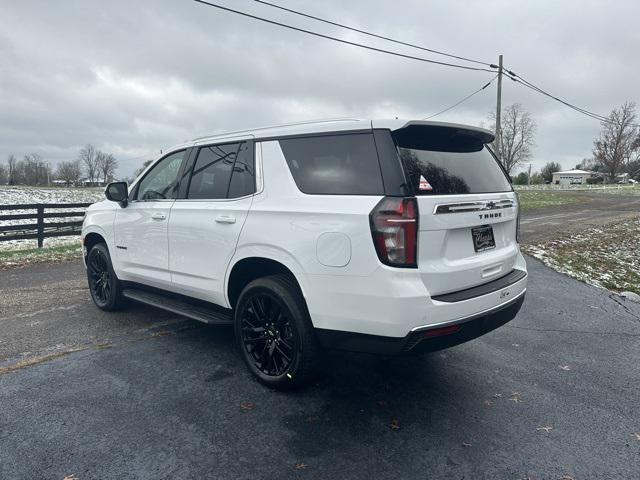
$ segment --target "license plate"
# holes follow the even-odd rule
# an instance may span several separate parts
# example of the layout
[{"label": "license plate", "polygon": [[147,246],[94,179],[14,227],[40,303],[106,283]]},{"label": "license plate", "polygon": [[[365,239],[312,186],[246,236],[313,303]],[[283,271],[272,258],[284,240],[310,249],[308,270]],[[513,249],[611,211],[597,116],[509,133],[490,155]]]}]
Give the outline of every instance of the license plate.
[{"label": "license plate", "polygon": [[495,248],[495,241],[493,233],[493,228],[489,225],[475,227],[471,229],[473,244],[475,252],[480,252],[491,249]]}]

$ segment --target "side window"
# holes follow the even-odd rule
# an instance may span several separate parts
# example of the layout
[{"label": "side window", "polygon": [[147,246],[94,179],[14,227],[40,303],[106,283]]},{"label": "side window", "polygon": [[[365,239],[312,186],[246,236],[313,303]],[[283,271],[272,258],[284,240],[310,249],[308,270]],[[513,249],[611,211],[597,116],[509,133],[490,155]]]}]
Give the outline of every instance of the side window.
[{"label": "side window", "polygon": [[136,199],[141,200],[170,199],[176,198],[178,183],[178,174],[183,158],[185,151],[180,151],[167,156],[158,162],[145,176],[138,185]]},{"label": "side window", "polygon": [[228,198],[237,198],[249,195],[255,193],[255,162],[253,149],[250,143],[245,142],[241,144],[237,159],[234,166],[228,194]]},{"label": "side window", "polygon": [[187,195],[188,199],[215,199],[236,198],[254,193],[255,189],[253,152],[248,142],[208,146],[200,148],[193,170]]},{"label": "side window", "polygon": [[372,134],[363,133],[293,138],[279,140],[280,145],[294,179],[300,191],[307,194],[360,195],[379,195],[384,194],[381,171]]}]

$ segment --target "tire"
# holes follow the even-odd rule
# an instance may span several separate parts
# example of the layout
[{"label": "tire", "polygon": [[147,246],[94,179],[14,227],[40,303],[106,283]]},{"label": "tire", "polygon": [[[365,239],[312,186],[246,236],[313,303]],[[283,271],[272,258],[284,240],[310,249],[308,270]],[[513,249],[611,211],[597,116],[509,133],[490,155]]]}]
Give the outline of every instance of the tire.
[{"label": "tire", "polygon": [[249,283],[243,290],[238,299],[234,314],[234,322],[236,339],[243,358],[249,370],[262,383],[275,389],[291,389],[300,387],[311,381],[318,371],[319,359],[321,353],[303,296],[294,280],[286,275],[275,275],[257,279]]},{"label": "tire", "polygon": [[98,243],[92,247],[87,256],[86,262],[87,266],[87,277],[91,296],[96,306],[105,311],[112,311],[120,309],[125,304],[125,299],[122,295],[122,289],[121,284],[114,272],[110,258],[109,251],[104,243]]}]

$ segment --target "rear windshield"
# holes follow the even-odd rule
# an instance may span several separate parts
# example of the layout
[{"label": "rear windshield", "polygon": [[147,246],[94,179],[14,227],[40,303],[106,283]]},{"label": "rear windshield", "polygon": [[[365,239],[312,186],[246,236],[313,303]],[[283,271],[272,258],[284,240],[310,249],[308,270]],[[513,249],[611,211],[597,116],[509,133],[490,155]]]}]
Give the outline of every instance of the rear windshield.
[{"label": "rear windshield", "polygon": [[280,145],[296,184],[302,193],[313,194],[360,195],[380,195],[384,193],[380,168],[372,133],[358,133],[294,138],[279,140]]},{"label": "rear windshield", "polygon": [[510,183],[497,161],[484,144],[482,139],[473,132],[447,127],[409,127],[392,133],[396,143],[407,178],[417,195],[460,194],[468,194],[506,192],[512,190]]}]

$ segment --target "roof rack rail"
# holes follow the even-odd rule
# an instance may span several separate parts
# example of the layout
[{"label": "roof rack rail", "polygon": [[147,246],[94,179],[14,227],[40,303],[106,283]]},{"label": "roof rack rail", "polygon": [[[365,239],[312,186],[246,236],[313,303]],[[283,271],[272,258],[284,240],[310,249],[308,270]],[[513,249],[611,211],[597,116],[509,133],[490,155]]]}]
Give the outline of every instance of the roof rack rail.
[{"label": "roof rack rail", "polygon": [[330,118],[304,121],[273,125],[254,128],[225,132],[203,136],[192,139],[192,141],[196,141],[214,137],[227,136],[237,134],[241,134],[247,132],[251,132],[269,129],[312,124],[346,121],[358,121],[362,119],[341,117],[339,118]]}]

